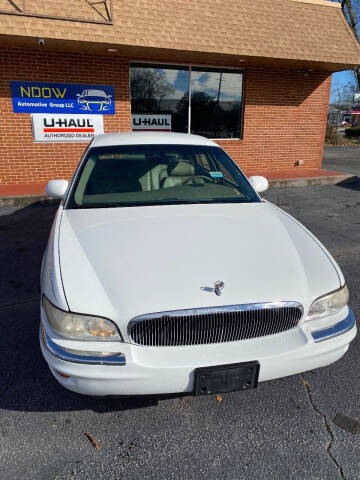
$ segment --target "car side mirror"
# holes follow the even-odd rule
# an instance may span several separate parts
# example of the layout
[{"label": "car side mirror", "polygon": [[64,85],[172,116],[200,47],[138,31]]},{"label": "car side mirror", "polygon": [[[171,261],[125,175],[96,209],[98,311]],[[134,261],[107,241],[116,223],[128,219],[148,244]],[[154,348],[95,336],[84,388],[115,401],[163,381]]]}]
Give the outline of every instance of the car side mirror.
[{"label": "car side mirror", "polygon": [[47,183],[45,190],[47,196],[58,199],[62,199],[64,197],[68,187],[69,183],[67,180],[52,180]]},{"label": "car side mirror", "polygon": [[76,96],[79,97],[82,95],[78,93],[77,92]]},{"label": "car side mirror", "polygon": [[251,176],[250,178],[249,176],[249,181],[252,186],[257,193],[259,193],[267,190],[269,186],[268,181],[265,177],[261,176]]}]

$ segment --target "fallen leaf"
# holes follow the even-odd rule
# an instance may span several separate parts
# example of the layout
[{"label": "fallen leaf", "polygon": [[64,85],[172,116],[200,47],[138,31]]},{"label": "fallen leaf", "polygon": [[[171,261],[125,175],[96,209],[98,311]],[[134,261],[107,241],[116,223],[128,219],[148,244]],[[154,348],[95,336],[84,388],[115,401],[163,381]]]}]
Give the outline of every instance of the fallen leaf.
[{"label": "fallen leaf", "polygon": [[348,431],[354,435],[360,433],[360,422],[355,418],[353,418],[341,413],[337,413],[333,421],[333,423],[342,428]]},{"label": "fallen leaf", "polygon": [[302,382],[305,387],[310,390],[310,385],[308,381],[304,379],[302,379]]},{"label": "fallen leaf", "polygon": [[98,443],[92,434],[85,432],[84,434],[90,441],[95,449],[100,449],[100,447]]},{"label": "fallen leaf", "polygon": [[219,402],[222,402],[223,399],[221,395],[217,394],[216,396],[216,400]]}]

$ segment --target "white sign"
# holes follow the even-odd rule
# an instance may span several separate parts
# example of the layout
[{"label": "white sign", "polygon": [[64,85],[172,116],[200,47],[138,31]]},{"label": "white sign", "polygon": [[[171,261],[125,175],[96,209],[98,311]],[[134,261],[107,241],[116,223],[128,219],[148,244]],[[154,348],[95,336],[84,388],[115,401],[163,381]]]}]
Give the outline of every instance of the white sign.
[{"label": "white sign", "polygon": [[89,142],[95,135],[104,133],[103,124],[103,115],[65,114],[31,114],[32,120],[33,138],[35,142]]},{"label": "white sign", "polygon": [[354,102],[360,102],[360,93],[355,93],[354,96]]},{"label": "white sign", "polygon": [[162,131],[171,132],[171,115],[167,114],[132,114],[132,130],[141,131]]}]

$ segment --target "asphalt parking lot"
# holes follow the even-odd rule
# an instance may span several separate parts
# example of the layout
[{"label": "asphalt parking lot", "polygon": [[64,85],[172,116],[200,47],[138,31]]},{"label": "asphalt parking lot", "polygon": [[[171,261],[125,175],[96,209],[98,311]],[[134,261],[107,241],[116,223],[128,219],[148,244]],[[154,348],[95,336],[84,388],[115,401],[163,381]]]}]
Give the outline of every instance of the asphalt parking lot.
[{"label": "asphalt parking lot", "polygon": [[[221,403],[214,397],[196,397],[125,399],[97,399],[80,396],[65,390],[56,383],[42,358],[38,343],[39,303],[39,270],[55,207],[36,205],[19,209],[0,208],[0,324],[2,328],[0,338],[0,479],[179,479],[337,479],[358,480],[360,476],[360,436],[352,434],[333,424],[332,420],[338,412],[360,419],[360,337],[356,338],[345,357],[331,366],[303,374],[260,384],[257,390],[223,395]],[[327,247],[339,263],[347,279],[351,295],[351,305],[356,316],[360,319],[360,180],[356,185],[295,188],[268,191],[264,196],[292,214],[309,228]],[[344,148],[325,152],[327,169],[331,162],[354,163],[352,174],[360,171],[360,150],[350,152],[351,161],[343,160]],[[85,433],[91,434],[100,448],[95,449]]]},{"label": "asphalt parking lot", "polygon": [[360,177],[360,150],[357,146],[355,147],[326,147],[324,151],[323,162],[323,168],[336,171],[354,174]]}]

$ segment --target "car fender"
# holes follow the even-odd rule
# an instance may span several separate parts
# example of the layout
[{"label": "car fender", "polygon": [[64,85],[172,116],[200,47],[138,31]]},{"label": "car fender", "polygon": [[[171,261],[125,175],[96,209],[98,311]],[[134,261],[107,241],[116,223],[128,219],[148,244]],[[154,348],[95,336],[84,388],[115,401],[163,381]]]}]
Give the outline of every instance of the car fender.
[{"label": "car fender", "polygon": [[61,204],[56,213],[51,229],[47,246],[42,260],[41,271],[41,278],[42,294],[45,294],[52,303],[64,310],[69,310],[63,286],[60,267],[59,248],[59,233],[63,208]]}]

